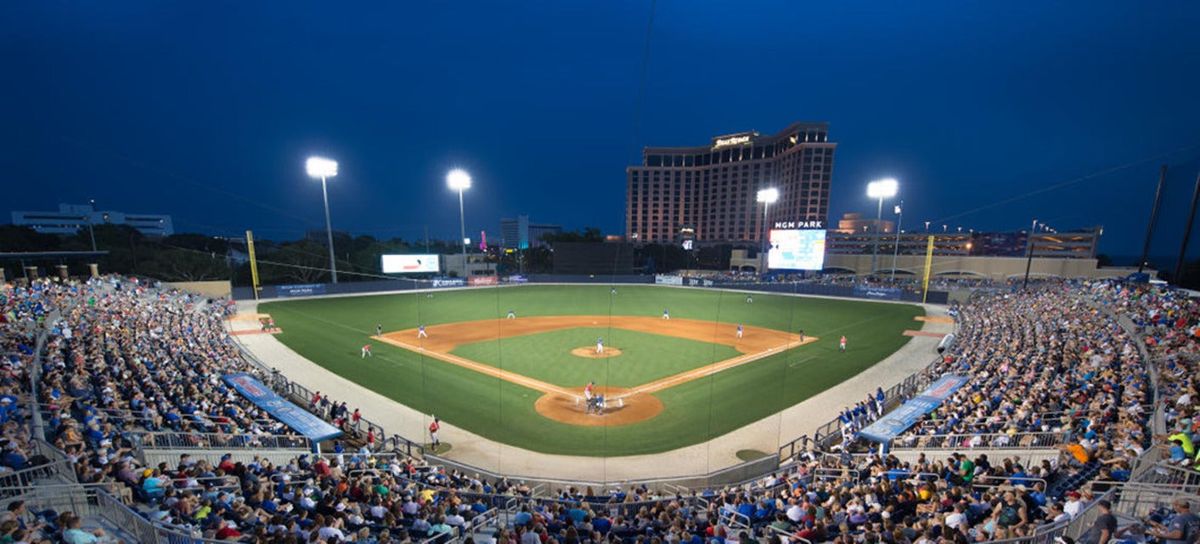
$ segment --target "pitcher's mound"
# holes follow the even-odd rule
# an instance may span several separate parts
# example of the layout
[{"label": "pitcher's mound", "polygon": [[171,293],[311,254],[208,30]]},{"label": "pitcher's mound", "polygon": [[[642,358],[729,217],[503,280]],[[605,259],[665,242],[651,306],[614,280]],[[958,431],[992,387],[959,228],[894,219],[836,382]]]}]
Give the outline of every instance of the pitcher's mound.
[{"label": "pitcher's mound", "polygon": [[591,346],[592,347],[580,347],[571,350],[571,354],[578,357],[598,359],[602,359],[615,357],[621,355],[622,351],[618,348],[605,346],[603,353],[597,353],[595,347]]},{"label": "pitcher's mound", "polygon": [[543,394],[535,403],[535,410],[544,417],[563,423],[585,426],[615,426],[631,424],[651,419],[663,411],[663,404],[656,396],[642,393],[626,396],[628,389],[613,387],[596,387],[597,394],[602,394],[609,400],[603,414],[587,413],[582,388],[570,388],[578,397],[569,397],[554,393]]}]

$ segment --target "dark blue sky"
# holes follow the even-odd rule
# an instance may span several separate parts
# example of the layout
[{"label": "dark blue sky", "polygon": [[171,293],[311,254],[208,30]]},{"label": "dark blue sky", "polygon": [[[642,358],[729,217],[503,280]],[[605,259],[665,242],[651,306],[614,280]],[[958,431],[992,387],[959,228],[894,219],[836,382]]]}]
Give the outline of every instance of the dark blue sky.
[{"label": "dark blue sky", "polygon": [[[341,3],[149,2],[7,3],[0,18],[0,54],[3,64],[1,157],[7,209],[51,209],[58,203],[96,198],[104,208],[174,215],[177,230],[233,234],[252,227],[263,237],[284,237],[322,226],[320,187],[305,177],[301,163],[312,152],[339,159],[342,173],[329,187],[336,229],[418,239],[425,224],[434,236],[457,236],[456,196],[443,185],[446,169],[461,165],[476,178],[466,202],[468,230],[496,230],[499,217],[528,212],[535,220],[622,230],[625,170],[643,145],[699,145],[717,134],[753,129],[771,133],[796,120],[829,121],[837,148],[831,220],[848,211],[871,211],[863,186],[873,176],[898,177],[910,226],[928,219],[976,229],[1018,230],[1036,216],[1059,228],[1105,225],[1104,251],[1120,255],[1137,253],[1149,209],[1160,153],[1194,146],[1164,159],[1174,167],[1156,253],[1174,252],[1200,156],[1200,39],[1200,5],[1195,2],[904,2],[700,2],[659,0],[654,18],[640,135],[635,136],[636,107],[649,2],[391,3],[352,9]],[[1135,161],[1136,166],[1028,198],[1004,202],[1043,187]]]}]

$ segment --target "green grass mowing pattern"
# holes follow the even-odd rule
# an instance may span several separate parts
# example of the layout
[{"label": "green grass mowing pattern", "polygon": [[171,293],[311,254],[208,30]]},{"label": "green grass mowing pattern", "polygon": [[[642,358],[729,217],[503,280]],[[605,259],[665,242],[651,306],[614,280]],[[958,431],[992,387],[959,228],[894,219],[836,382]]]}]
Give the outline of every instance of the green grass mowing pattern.
[{"label": "green grass mowing pattern", "polygon": [[[598,385],[629,388],[740,355],[738,351],[729,346],[614,328],[587,327],[510,337],[497,341],[480,342],[458,346],[452,354],[564,387],[581,387],[594,380]],[[606,347],[621,349],[622,355],[604,359],[592,359],[571,355],[571,349],[582,347],[594,350],[596,338],[604,338]]]},{"label": "green grass mowing pattern", "polygon": [[[917,326],[912,317],[924,314],[919,306],[861,301],[754,294],[754,304],[746,304],[744,293],[646,286],[619,286],[617,295],[611,297],[608,286],[526,286],[477,290],[439,291],[431,299],[420,293],[271,302],[260,305],[260,311],[271,314],[284,332],[276,337],[302,355],[333,372],[424,413],[436,414],[447,422],[493,440],[545,453],[594,456],[632,455],[661,452],[709,440],[794,405],[866,369],[909,341],[901,332]],[[673,316],[761,326],[793,332],[800,329],[822,340],[656,393],[665,405],[663,412],[649,421],[617,427],[582,427],[554,422],[535,413],[533,403],[541,393],[389,345],[376,345],[374,359],[359,359],[359,349],[378,323],[387,331],[432,324],[503,317],[509,308],[521,315],[659,315],[667,307]],[[839,354],[836,341],[844,333],[848,338],[849,351]]]}]

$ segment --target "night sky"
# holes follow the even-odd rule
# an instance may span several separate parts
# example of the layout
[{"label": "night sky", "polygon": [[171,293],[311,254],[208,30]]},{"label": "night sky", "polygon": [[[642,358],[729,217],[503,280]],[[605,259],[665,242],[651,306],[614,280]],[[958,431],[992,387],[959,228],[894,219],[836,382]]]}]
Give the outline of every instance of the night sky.
[{"label": "night sky", "polygon": [[283,238],[323,227],[320,186],[303,174],[304,157],[319,153],[340,161],[342,174],[330,183],[334,228],[386,237],[457,237],[456,195],[445,188],[444,175],[451,166],[467,168],[476,180],[466,199],[468,231],[497,235],[499,217],[527,213],[536,221],[623,231],[624,170],[646,145],[703,145],[716,135],[751,129],[770,134],[797,120],[828,121],[837,149],[830,220],[848,211],[874,211],[863,190],[867,180],[884,175],[899,178],[909,226],[928,221],[985,230],[1017,230],[1036,217],[1060,229],[1104,224],[1103,252],[1128,256],[1139,252],[1160,162],[1172,167],[1155,254],[1176,251],[1200,159],[1200,2],[703,2],[660,0],[654,10],[642,108],[638,99],[651,5],[647,2],[396,2],[365,7],[335,2],[9,2],[0,10],[1,111],[0,154],[5,199],[0,211],[45,209],[94,197],[102,209],[174,215],[176,230],[232,235],[252,227],[260,237]]}]

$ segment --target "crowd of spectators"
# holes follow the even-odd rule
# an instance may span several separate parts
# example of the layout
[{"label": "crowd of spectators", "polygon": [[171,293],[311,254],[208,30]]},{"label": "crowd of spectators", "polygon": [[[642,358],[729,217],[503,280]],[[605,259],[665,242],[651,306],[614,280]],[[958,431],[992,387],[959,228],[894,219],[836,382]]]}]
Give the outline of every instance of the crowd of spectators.
[{"label": "crowd of spectators", "polygon": [[[895,455],[805,452],[783,471],[748,485],[665,497],[644,489],[569,489],[537,498],[523,482],[496,481],[438,468],[399,454],[336,445],[331,455],[298,457],[280,465],[260,458],[242,463],[227,455],[217,463],[184,455],[174,464],[141,465],[133,452],[149,432],[171,431],[219,446],[224,437],[288,437],[287,428],[244,399],[218,378],[229,371],[262,372],[242,359],[222,326],[230,305],[118,277],[81,282],[39,282],[1,292],[3,371],[0,375],[1,471],[18,471],[41,463],[29,425],[30,379],[38,330],[49,330],[36,402],[45,419],[46,440],[69,458],[79,482],[103,485],[157,523],[199,536],[241,542],[414,542],[459,533],[476,537],[481,519],[498,523],[484,538],[502,544],[609,542],[692,544],[806,541],[889,543],[978,542],[1031,535],[1039,527],[1077,517],[1107,484],[1127,478],[1133,462],[1151,443],[1148,421],[1156,406],[1151,374],[1139,352],[1139,341],[1149,349],[1170,438],[1162,438],[1163,453],[1182,465],[1195,463],[1200,306],[1176,292],[1106,283],[1040,282],[1030,290],[997,289],[957,308],[958,342],[930,372],[968,376],[966,385],[896,442],[918,448],[931,436],[957,435],[953,456],[902,461]],[[47,537],[74,543],[112,539],[101,531],[83,530],[78,517],[67,513],[53,521],[56,533],[34,523],[30,515],[9,516],[17,525],[0,523],[0,541],[31,542]],[[1035,433],[1063,436],[1063,455],[1035,465],[974,451]],[[857,431],[882,413],[882,389],[841,414],[844,425]],[[359,412],[317,393],[309,408],[345,428],[358,425]],[[1127,334],[1114,316],[1127,316],[1141,328],[1142,339]],[[498,520],[493,509],[516,505],[515,516]]]}]

